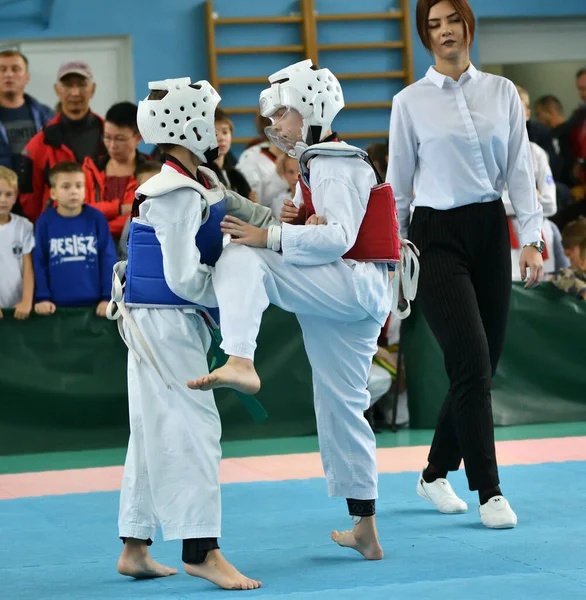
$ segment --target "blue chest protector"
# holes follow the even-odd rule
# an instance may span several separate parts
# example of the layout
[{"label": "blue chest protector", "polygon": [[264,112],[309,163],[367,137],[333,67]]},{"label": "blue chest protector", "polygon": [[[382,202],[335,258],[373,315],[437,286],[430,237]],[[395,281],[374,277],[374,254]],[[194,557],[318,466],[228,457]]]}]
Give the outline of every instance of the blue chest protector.
[{"label": "blue chest protector", "polygon": [[[169,288],[164,275],[162,250],[153,227],[144,223],[133,221],[130,226],[128,245],[128,261],[126,271],[125,302],[128,306],[175,307],[188,307],[196,305],[179,297]],[[226,213],[226,204],[223,200],[210,206],[207,220],[201,226],[194,240],[200,252],[201,263],[213,267],[222,253],[223,245],[223,235],[219,226]],[[219,320],[218,308],[201,307],[206,309],[218,324]]]},{"label": "blue chest protector", "polygon": [[[210,319],[206,319],[215,356],[223,365],[227,359],[220,347],[221,337],[219,330],[219,309],[196,305],[177,296],[167,284],[164,273],[162,249],[152,226],[133,219],[130,226],[128,245],[128,260],[117,264],[114,269],[112,300],[108,306],[107,315],[109,319],[116,320],[123,316],[135,330],[144,351],[168,388],[169,384],[157,364],[145,341],[126,307],[175,308],[197,308],[208,315],[216,323],[210,323]],[[226,214],[226,202],[223,189],[212,170],[199,167],[211,185],[209,189],[194,181],[189,180],[179,173],[168,170],[152,178],[139,188],[138,194],[154,198],[175,190],[189,187],[197,191],[205,201],[206,213],[194,241],[200,253],[200,262],[211,267],[215,265],[223,250],[223,235],[219,226]],[[235,392],[257,422],[267,418],[267,412],[254,397]],[[125,338],[121,319],[118,324],[122,338],[140,362],[140,357]],[[117,306],[116,313],[112,310]]]}]

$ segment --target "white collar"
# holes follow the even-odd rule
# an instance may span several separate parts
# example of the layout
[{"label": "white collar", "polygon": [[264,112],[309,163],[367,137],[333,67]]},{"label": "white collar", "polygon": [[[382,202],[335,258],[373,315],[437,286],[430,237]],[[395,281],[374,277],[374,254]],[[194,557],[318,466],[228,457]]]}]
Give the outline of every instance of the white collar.
[{"label": "white collar", "polygon": [[[446,80],[454,81],[449,77],[440,73],[432,66],[428,70],[425,77],[433,83],[439,88],[443,87]],[[479,72],[471,62],[469,67],[462,75],[458,83],[462,83],[469,78],[476,82],[479,76]]]}]

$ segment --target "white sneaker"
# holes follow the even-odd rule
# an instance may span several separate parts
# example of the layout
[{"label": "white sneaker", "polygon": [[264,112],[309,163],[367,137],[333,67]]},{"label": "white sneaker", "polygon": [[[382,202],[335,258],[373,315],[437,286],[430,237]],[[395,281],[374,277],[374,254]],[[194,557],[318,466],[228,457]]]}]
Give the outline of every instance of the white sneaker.
[{"label": "white sneaker", "polygon": [[492,498],[485,504],[479,506],[479,511],[482,524],[488,528],[501,529],[514,528],[517,524],[517,516],[506,499],[501,495]]},{"label": "white sneaker", "polygon": [[467,512],[468,508],[467,504],[457,496],[447,479],[443,478],[438,478],[434,483],[426,483],[421,474],[416,489],[417,494],[425,500],[435,505],[440,512],[446,514],[457,514]]}]

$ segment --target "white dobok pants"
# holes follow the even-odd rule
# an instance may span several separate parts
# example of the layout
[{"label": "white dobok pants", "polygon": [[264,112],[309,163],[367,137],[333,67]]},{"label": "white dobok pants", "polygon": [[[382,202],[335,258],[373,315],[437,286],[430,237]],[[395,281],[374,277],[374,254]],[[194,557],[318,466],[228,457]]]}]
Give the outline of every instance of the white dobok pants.
[{"label": "white dobok pants", "polygon": [[131,351],[128,355],[128,389],[131,430],[121,490],[119,518],[119,536],[153,540],[159,525],[166,540],[221,536],[221,502],[219,478],[221,423],[212,392],[192,391],[185,386],[187,381],[208,373],[206,354],[210,344],[210,335],[202,318],[198,314],[175,309],[131,308],[131,315],[148,344],[159,367],[171,386],[167,388],[125,322],[124,331],[126,338],[143,359],[139,363]]},{"label": "white dobok pants", "polygon": [[376,441],[363,413],[370,407],[370,395],[366,387],[381,327],[358,302],[352,278],[352,268],[341,260],[331,264],[316,266],[300,266],[284,264],[282,255],[271,250],[228,244],[216,265],[213,280],[221,315],[222,347],[227,354],[252,359],[263,313],[270,303],[296,315],[302,330],[306,352],[312,368],[314,399],[321,456],[330,496],[367,500],[377,498]]}]

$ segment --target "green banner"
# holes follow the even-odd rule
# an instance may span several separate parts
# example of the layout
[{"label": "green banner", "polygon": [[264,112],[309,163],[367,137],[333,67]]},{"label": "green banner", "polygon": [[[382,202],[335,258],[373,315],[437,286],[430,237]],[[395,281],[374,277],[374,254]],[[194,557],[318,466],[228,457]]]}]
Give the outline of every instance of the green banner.
[{"label": "green banner", "polygon": [[[586,421],[586,302],[580,301],[560,291],[548,282],[533,290],[527,290],[520,284],[514,284],[505,347],[493,385],[493,403],[494,421],[496,425],[512,425],[555,422]],[[434,428],[441,405],[448,389],[448,380],[445,372],[441,350],[416,303],[412,315],[403,325],[403,344],[407,377],[411,428]]]},{"label": "green banner", "polygon": [[[49,318],[32,315],[28,321],[16,321],[8,310],[0,321],[0,455],[125,446],[128,438],[128,412],[126,390],[126,370],[127,350],[120,338],[115,323],[97,317],[92,309],[59,309]],[[514,285],[506,345],[494,385],[493,399],[495,423],[499,425],[586,420],[586,302],[579,302],[548,284],[530,292]],[[311,385],[311,370],[305,354],[301,332],[295,317],[271,306],[265,313],[259,338],[256,363],[263,387],[257,397],[267,410],[269,419],[255,424],[239,398],[231,390],[221,389],[215,393],[223,424],[223,440],[273,438],[316,434]],[[402,325],[412,428],[433,428],[448,385],[440,349],[415,303],[413,315]]]},{"label": "green banner", "polygon": [[[84,449],[125,446],[128,438],[128,411],[126,389],[126,372],[127,350],[119,336],[116,324],[96,316],[93,309],[58,309],[54,315],[43,317],[32,315],[26,322],[13,319],[12,311],[6,310],[0,326],[0,455],[76,449]],[[257,397],[269,413],[269,420],[255,424],[241,401],[231,390],[222,389],[215,393],[223,424],[223,440],[271,437],[281,437],[314,434],[316,430],[311,387],[311,370],[304,351],[300,328],[295,317],[271,306],[264,316],[256,362],[263,386]]]}]

